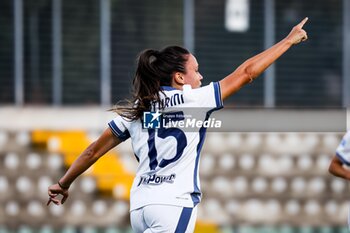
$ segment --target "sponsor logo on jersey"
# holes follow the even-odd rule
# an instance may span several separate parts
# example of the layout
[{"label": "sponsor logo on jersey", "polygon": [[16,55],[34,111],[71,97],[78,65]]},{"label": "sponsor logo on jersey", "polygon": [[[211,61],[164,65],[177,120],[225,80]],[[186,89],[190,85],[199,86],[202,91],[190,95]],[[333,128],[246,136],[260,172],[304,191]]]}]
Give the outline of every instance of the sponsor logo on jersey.
[{"label": "sponsor logo on jersey", "polygon": [[142,176],[141,175],[140,180],[137,186],[140,186],[141,184],[148,185],[159,185],[165,182],[168,183],[173,183],[175,178],[176,178],[176,174],[166,175],[162,175],[152,174],[154,175]]}]

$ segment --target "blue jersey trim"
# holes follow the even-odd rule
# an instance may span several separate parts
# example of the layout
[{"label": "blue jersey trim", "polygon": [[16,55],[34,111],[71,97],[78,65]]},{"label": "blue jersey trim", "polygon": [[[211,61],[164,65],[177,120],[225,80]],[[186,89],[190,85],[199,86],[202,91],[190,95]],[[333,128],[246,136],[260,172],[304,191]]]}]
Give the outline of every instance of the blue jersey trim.
[{"label": "blue jersey trim", "polygon": [[118,137],[119,139],[123,141],[124,141],[131,137],[130,136],[129,132],[127,130],[124,132],[121,131],[115,123],[116,122],[112,121],[108,123],[108,124],[112,131],[114,135]]},{"label": "blue jersey trim", "polygon": [[182,233],[186,232],[187,227],[190,220],[193,208],[184,207],[182,211],[176,228],[175,233]]},{"label": "blue jersey trim", "polygon": [[206,129],[207,128],[203,127],[199,130],[199,142],[197,146],[197,154],[195,164],[194,175],[193,180],[194,186],[194,190],[191,194],[192,201],[193,201],[195,207],[200,201],[201,197],[201,191],[198,185],[197,178],[198,180],[198,171],[200,155],[201,150],[204,143],[204,141],[206,133]]},{"label": "blue jersey trim", "polygon": [[223,104],[221,96],[221,91],[219,82],[215,82],[213,83],[215,96],[216,105],[217,109],[219,109],[223,107]]},{"label": "blue jersey trim", "polygon": [[[194,190],[191,194],[192,199],[195,207],[200,201],[201,195],[201,190],[200,190],[197,182],[199,161],[201,150],[203,146],[206,134],[206,129],[207,128],[203,127],[199,130],[199,142],[197,146],[197,154],[195,163],[194,176]],[[222,108],[223,108],[221,97],[220,87],[218,82],[215,82],[214,85],[216,104],[218,106],[212,109],[207,112],[205,120],[208,120],[212,112],[213,112]]]},{"label": "blue jersey trim", "polygon": [[177,90],[177,89],[171,86],[161,86],[162,90],[168,91]]},{"label": "blue jersey trim", "polygon": [[336,156],[340,159],[342,163],[348,165],[346,166],[350,166],[350,162],[349,162],[342,157],[342,155],[337,152],[336,151]]}]

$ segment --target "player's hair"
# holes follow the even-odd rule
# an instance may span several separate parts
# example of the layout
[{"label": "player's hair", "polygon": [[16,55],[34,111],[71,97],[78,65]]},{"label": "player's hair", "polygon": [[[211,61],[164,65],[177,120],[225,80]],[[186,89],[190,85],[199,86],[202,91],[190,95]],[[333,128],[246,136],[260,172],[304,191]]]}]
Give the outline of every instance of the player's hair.
[{"label": "player's hair", "polygon": [[118,105],[112,109],[120,115],[130,120],[135,120],[142,118],[143,112],[151,110],[151,104],[156,103],[161,109],[164,108],[162,101],[161,102],[159,92],[163,92],[162,86],[171,86],[172,82],[172,75],[176,72],[186,73],[185,64],[190,53],[187,49],[179,46],[169,46],[160,51],[152,49],[148,49],[141,52],[138,58],[136,73],[133,82],[132,99],[127,101],[127,104],[122,105]]}]

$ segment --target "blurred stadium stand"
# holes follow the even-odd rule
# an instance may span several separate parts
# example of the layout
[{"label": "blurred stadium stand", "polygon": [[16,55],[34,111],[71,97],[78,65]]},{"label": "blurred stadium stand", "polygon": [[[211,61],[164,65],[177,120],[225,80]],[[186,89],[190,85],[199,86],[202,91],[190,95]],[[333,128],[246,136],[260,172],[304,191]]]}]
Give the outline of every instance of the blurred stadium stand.
[{"label": "blurred stadium stand", "polygon": [[[349,183],[331,176],[327,173],[328,164],[343,133],[338,132],[334,133],[319,132],[309,133],[301,132],[295,133],[281,132],[277,133],[229,132],[209,132],[204,145],[200,169],[203,200],[199,207],[197,232],[273,232],[323,232],[330,228],[330,232],[343,232],[347,217]],[[48,130],[16,131],[1,130],[2,137],[6,138],[6,142],[0,149],[1,168],[0,173],[0,224],[3,228],[3,232],[17,232],[22,227],[27,227],[29,232],[45,231],[50,232],[66,232],[65,226],[69,226],[71,232],[109,232],[113,229],[117,232],[129,232],[128,199],[128,192],[131,179],[123,177],[132,175],[135,171],[137,163],[134,158],[130,142],[126,142],[112,151],[113,157],[122,168],[111,164],[105,173],[94,173],[94,167],[87,172],[75,182],[71,189],[71,195],[65,206],[45,206],[47,199],[47,187],[58,179],[71,163],[70,152],[64,140],[70,141],[70,148],[75,151],[75,158],[79,153],[81,140],[93,140],[97,132],[77,132],[73,130],[53,131]],[[95,166],[104,166],[111,161],[106,154]],[[54,136],[58,142],[54,147],[49,143]],[[112,178],[115,174],[119,175],[116,179]],[[304,230],[307,225],[310,230]]]},{"label": "blurred stadium stand", "polygon": [[[305,25],[309,38],[307,42],[291,49],[272,68],[253,83],[225,101],[226,110],[221,115],[228,124],[221,132],[209,132],[204,146],[200,168],[203,202],[199,205],[197,233],[348,233],[347,225],[349,183],[327,174],[328,164],[347,126],[344,107],[350,107],[350,4],[348,0],[292,0],[288,1],[266,0],[186,0],[180,1],[138,0],[0,0],[0,233],[81,233],[130,233],[128,194],[133,174],[137,165],[129,142],[120,145],[74,183],[71,196],[64,206],[46,206],[48,185],[56,181],[86,145],[97,137],[115,115],[106,111],[112,104],[129,96],[135,67],[135,58],[140,51],[149,47],[159,49],[172,43],[188,47],[197,57],[205,84],[219,80],[248,58],[287,35],[292,27],[305,16],[309,16],[309,23]],[[247,4],[248,11],[236,12],[247,27],[236,31],[226,25],[229,4],[236,6]],[[251,128],[239,128],[244,120],[259,116],[261,110],[264,121],[256,123],[266,128],[256,133],[253,123]],[[317,114],[325,121],[314,120],[314,130],[303,131],[298,127]],[[267,120],[273,115],[279,115],[271,120],[280,132],[269,132]],[[325,131],[325,124],[333,126],[336,122],[341,129]],[[288,123],[281,123],[295,116],[299,117]],[[297,130],[285,130],[289,123]]]}]

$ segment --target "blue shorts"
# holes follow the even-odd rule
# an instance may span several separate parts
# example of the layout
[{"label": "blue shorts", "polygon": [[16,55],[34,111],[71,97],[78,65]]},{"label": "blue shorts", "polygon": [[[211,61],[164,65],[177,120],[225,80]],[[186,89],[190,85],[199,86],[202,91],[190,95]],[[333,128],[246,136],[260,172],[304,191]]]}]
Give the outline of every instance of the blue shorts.
[{"label": "blue shorts", "polygon": [[193,233],[195,226],[196,219],[197,215],[197,207],[192,208],[168,205],[148,205],[141,208],[131,211],[130,215],[131,225],[135,233],[167,233],[171,232],[180,233]]}]

